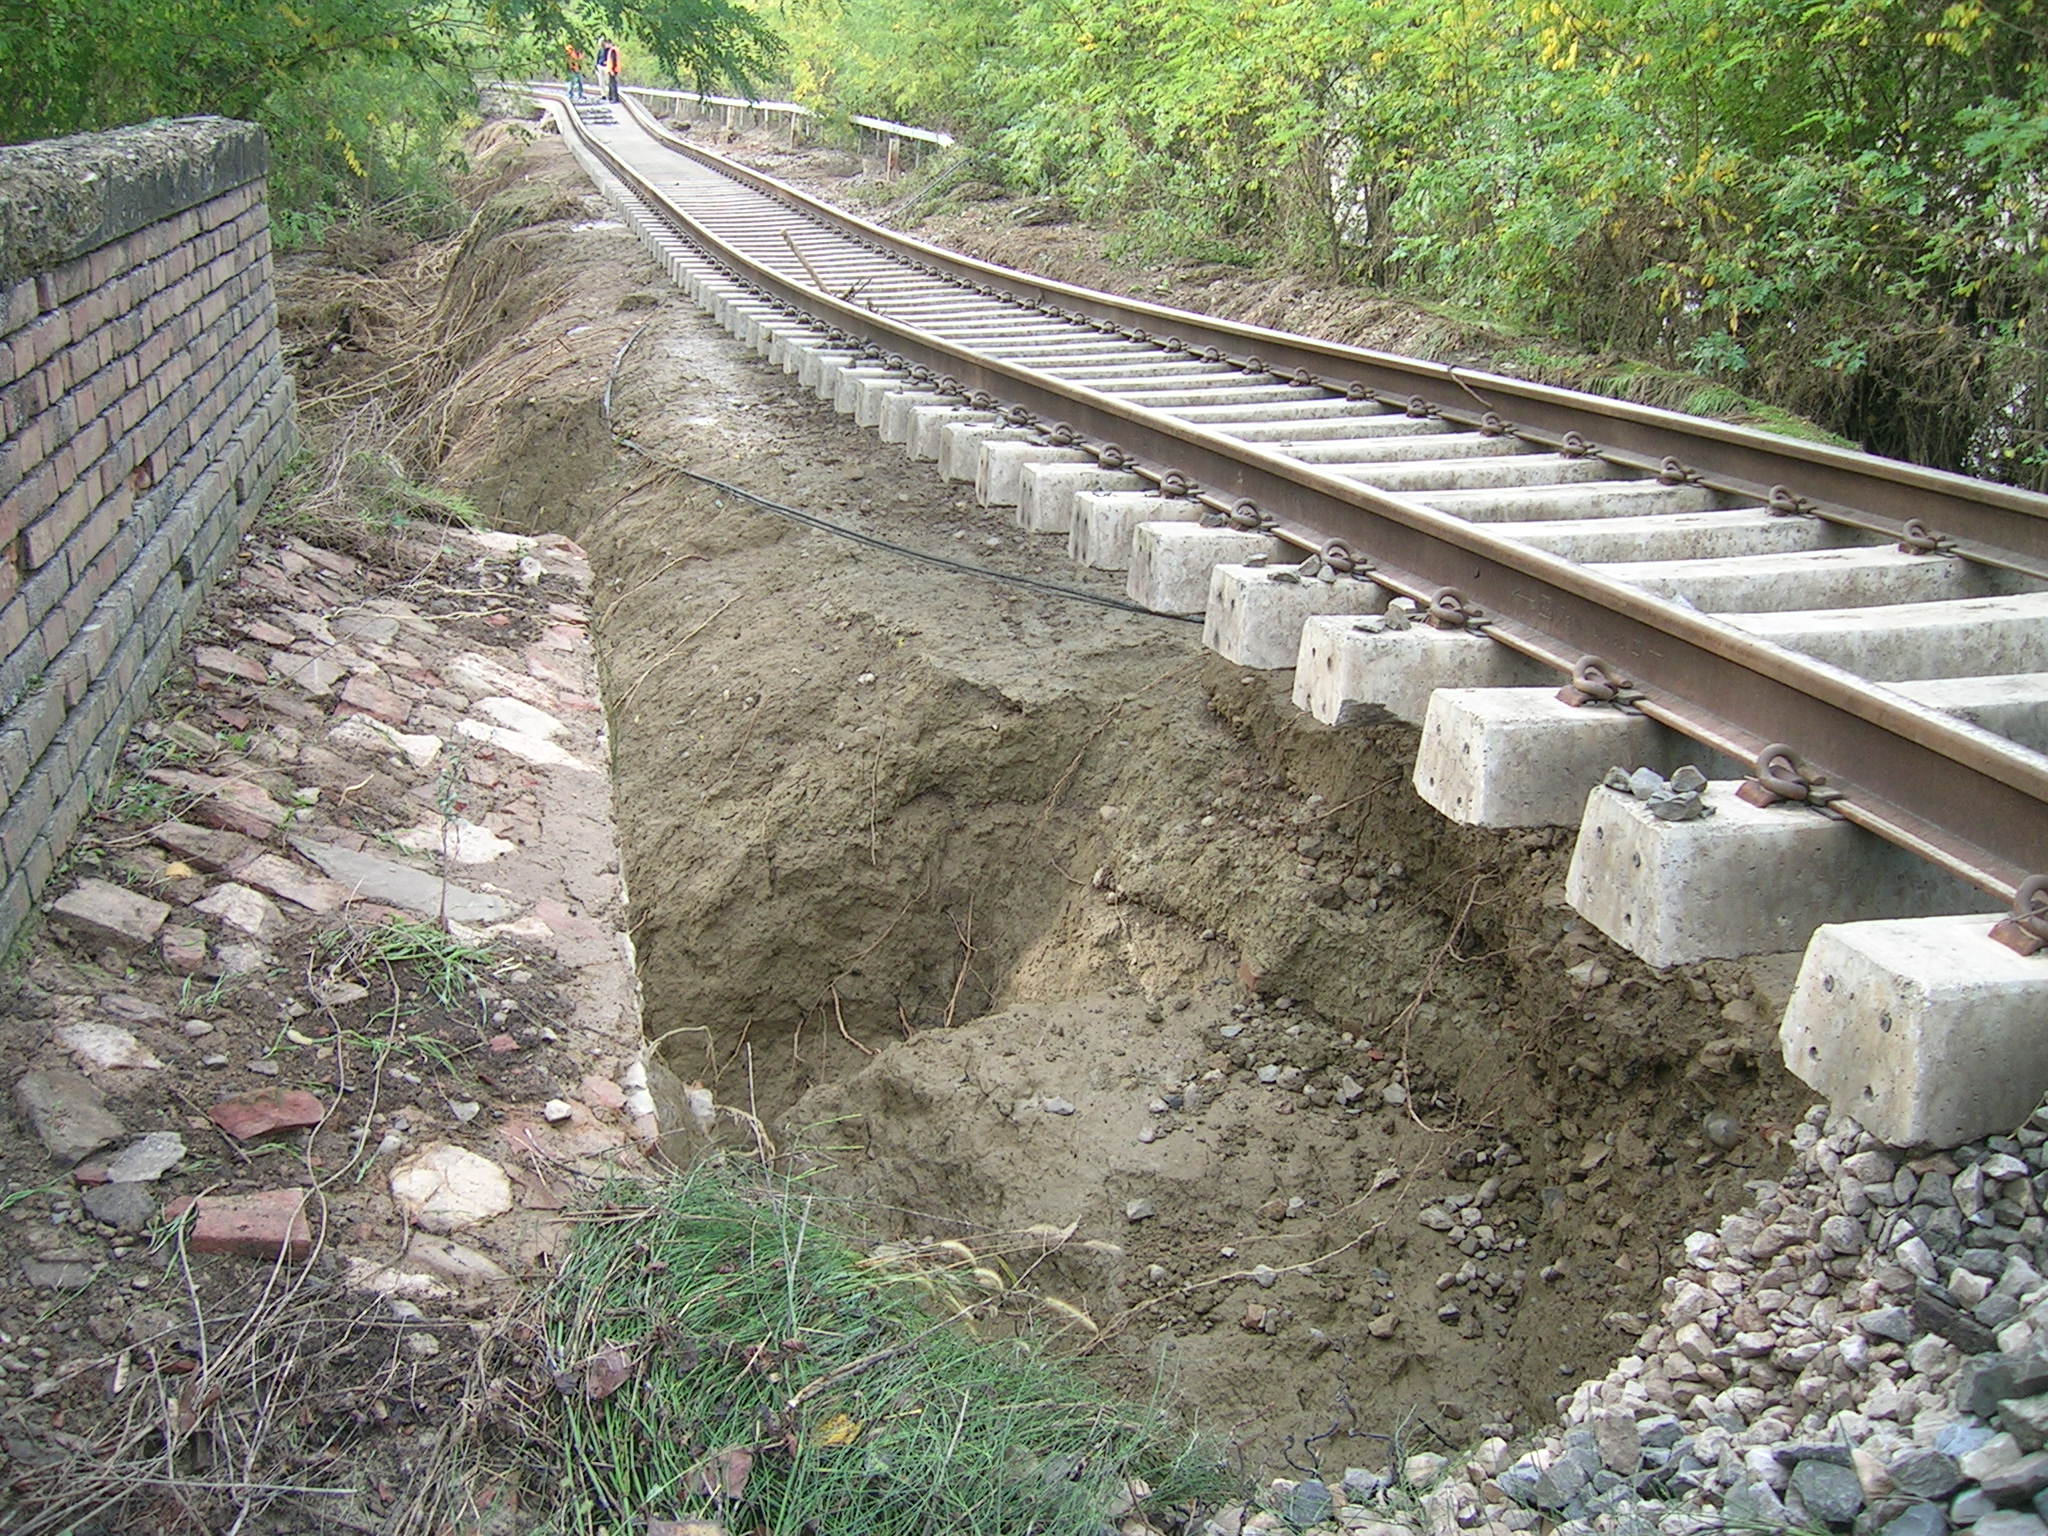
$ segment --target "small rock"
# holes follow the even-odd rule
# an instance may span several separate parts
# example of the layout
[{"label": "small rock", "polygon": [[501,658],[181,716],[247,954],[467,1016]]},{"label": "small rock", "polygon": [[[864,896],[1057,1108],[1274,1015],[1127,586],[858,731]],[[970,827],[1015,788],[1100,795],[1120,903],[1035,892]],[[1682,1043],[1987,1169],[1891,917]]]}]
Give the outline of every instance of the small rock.
[{"label": "small rock", "polygon": [[565,1100],[557,1098],[548,1101],[543,1107],[544,1118],[551,1124],[562,1124],[572,1119],[574,1114],[572,1106]]},{"label": "small rock", "polygon": [[2048,1524],[2038,1514],[2013,1510],[1999,1510],[1978,1520],[1972,1529],[1976,1536],[2048,1536]]},{"label": "small rock", "polygon": [[154,1181],[176,1166],[187,1155],[183,1136],[174,1132],[152,1132],[138,1139],[106,1162],[104,1171],[110,1183],[144,1183]]},{"label": "small rock", "polygon": [[158,825],[151,833],[152,839],[190,865],[204,872],[218,872],[255,850],[249,838],[238,833],[217,828],[197,826],[180,821],[171,821]]},{"label": "small rock", "polygon": [[1954,1458],[1933,1450],[1915,1448],[1900,1454],[1887,1465],[1887,1472],[1894,1487],[1901,1493],[1917,1499],[1935,1500],[1948,1497],[1961,1482],[1961,1474]]},{"label": "small rock", "polygon": [[1915,1335],[1910,1316],[1903,1307],[1891,1306],[1878,1309],[1862,1315],[1858,1320],[1858,1325],[1868,1335],[1904,1344],[1912,1343]]},{"label": "small rock", "polygon": [[1996,1411],[1999,1403],[2011,1398],[2029,1397],[2048,1390],[2048,1356],[2034,1355],[1997,1354],[1972,1357],[1963,1361],[1956,1375],[1955,1403],[1962,1412],[1989,1419]]},{"label": "small rock", "polygon": [[1616,1412],[1595,1414],[1589,1422],[1604,1466],[1609,1471],[1623,1477],[1632,1477],[1640,1470],[1642,1462],[1642,1442],[1635,1420],[1627,1414]]},{"label": "small rock", "polygon": [[1140,1198],[1127,1202],[1125,1209],[1126,1221],[1134,1223],[1154,1218],[1157,1214],[1156,1207],[1151,1200]]},{"label": "small rock", "polygon": [[67,1068],[50,1068],[29,1072],[15,1084],[15,1103],[53,1159],[68,1168],[126,1133],[123,1124],[105,1105],[104,1095],[80,1072]]},{"label": "small rock", "polygon": [[1821,1224],[1820,1239],[1825,1249],[1836,1255],[1851,1255],[1862,1252],[1865,1242],[1863,1224],[1846,1214],[1827,1217]]},{"label": "small rock", "polygon": [[[262,842],[274,836],[290,813],[257,784],[246,780],[218,778],[185,770],[159,769],[148,772],[148,778],[198,798],[188,813],[193,820],[205,826]],[[163,828],[152,835],[163,843]]]},{"label": "small rock", "polygon": [[[404,727],[410,713],[410,704],[397,694],[360,675],[350,678],[340,692],[340,703],[347,708],[373,716],[395,727]],[[513,705],[518,702],[510,699],[487,699],[480,702],[479,709],[492,704]],[[535,709],[531,713],[551,721],[558,732],[561,726]]]},{"label": "small rock", "polygon": [[1895,1176],[1898,1167],[1890,1154],[1878,1149],[1870,1149],[1842,1159],[1841,1170],[1859,1183],[1874,1184],[1890,1182]]},{"label": "small rock", "polygon": [[2048,1444],[2048,1393],[2030,1397],[2008,1399],[1999,1406],[1997,1417],[2000,1427],[2012,1434],[2023,1449],[2038,1451]]},{"label": "small rock", "polygon": [[1865,1505],[1863,1491],[1854,1469],[1815,1459],[1801,1460],[1793,1469],[1790,1477],[1789,1492],[1799,1500],[1809,1518],[1835,1526],[1849,1525]]},{"label": "small rock", "polygon": [[1941,1505],[1930,1503],[1910,1505],[1905,1511],[1881,1528],[1880,1536],[1948,1536],[1949,1524]]},{"label": "small rock", "polygon": [[1727,1150],[1739,1144],[1743,1137],[1743,1129],[1739,1119],[1725,1110],[1715,1109],[1707,1113],[1702,1119],[1702,1130],[1707,1140],[1718,1149]]},{"label": "small rock", "polygon": [[82,1205],[93,1219],[131,1233],[146,1231],[157,1217],[157,1203],[144,1182],[114,1182],[85,1189],[82,1194]]},{"label": "small rock", "polygon": [[217,646],[202,645],[194,647],[192,654],[194,665],[198,670],[221,677],[232,677],[259,686],[268,682],[268,671],[262,662],[234,650]]},{"label": "small rock", "polygon": [[274,653],[272,659],[278,673],[315,698],[323,697],[330,693],[335,684],[348,676],[347,667],[327,656],[305,656],[293,652],[279,651]]},{"label": "small rock", "polygon": [[408,1265],[459,1287],[487,1286],[509,1280],[511,1276],[504,1268],[483,1253],[447,1238],[416,1231],[407,1245],[404,1258]]},{"label": "small rock", "polygon": [[2048,1486],[2048,1451],[2035,1451],[2007,1463],[1980,1479],[1982,1490],[1999,1505],[2024,1503]]},{"label": "small rock", "polygon": [[238,861],[231,868],[237,882],[311,911],[324,914],[335,911],[348,899],[350,892],[334,882],[307,874],[289,861],[265,851]]},{"label": "small rock", "polygon": [[207,963],[207,941],[204,929],[176,923],[165,927],[158,936],[158,951],[165,965],[173,974],[184,976],[198,975]]},{"label": "small rock", "polygon": [[1953,1525],[1962,1526],[1971,1524],[1996,1510],[1997,1506],[1980,1487],[1968,1487],[1955,1496],[1950,1503],[1947,1516]]},{"label": "small rock", "polygon": [[1424,1452],[1408,1456],[1402,1463],[1402,1480],[1409,1488],[1423,1488],[1435,1483],[1441,1478],[1448,1463],[1448,1458],[1440,1454]]},{"label": "small rock", "polygon": [[1058,1116],[1072,1116],[1077,1112],[1075,1106],[1065,1098],[1056,1096],[1040,1099],[1039,1108],[1045,1113]]},{"label": "small rock", "polygon": [[1964,1312],[1936,1296],[1923,1284],[1916,1294],[1912,1309],[1914,1325],[1924,1332],[1934,1333],[1946,1339],[1966,1355],[1987,1354],[1997,1349],[1997,1338],[1993,1331]]},{"label": "small rock", "polygon": [[1575,987],[1589,990],[1604,986],[1611,978],[1610,969],[1596,959],[1588,958],[1567,968],[1565,974]]},{"label": "small rock", "polygon": [[284,920],[275,903],[259,891],[238,882],[230,881],[218,886],[204,898],[193,905],[193,909],[216,918],[228,926],[255,937],[264,937],[276,934],[284,928]]},{"label": "small rock", "polygon": [[2017,1441],[2009,1434],[1997,1434],[1975,1447],[1957,1456],[1958,1468],[1966,1480],[1980,1483],[2019,1460],[2022,1453]]},{"label": "small rock", "polygon": [[1796,1523],[1778,1496],[1770,1487],[1754,1478],[1746,1476],[1737,1479],[1729,1488],[1723,1498],[1722,1517],[1730,1528],[1763,1531],[1787,1529]]},{"label": "small rock", "polygon": [[52,1254],[24,1259],[22,1265],[25,1278],[31,1287],[42,1289],[79,1290],[89,1285],[96,1274],[96,1265],[88,1258]]},{"label": "small rock", "polygon": [[1331,1489],[1319,1479],[1307,1479],[1295,1485],[1284,1497],[1277,1512],[1287,1524],[1298,1529],[1314,1525],[1328,1518],[1334,1509],[1334,1496]]},{"label": "small rock", "polygon": [[95,949],[109,949],[119,954],[130,954],[149,945],[171,913],[168,905],[99,879],[86,879],[51,905],[51,918],[81,943]]},{"label": "small rock", "polygon": [[445,1234],[487,1221],[513,1208],[511,1185],[502,1168],[485,1157],[448,1143],[431,1143],[395,1166],[389,1178],[391,1192],[409,1219],[429,1233]]},{"label": "small rock", "polygon": [[165,1064],[129,1030],[97,1021],[80,1021],[58,1027],[54,1034],[55,1042],[70,1052],[83,1068],[102,1070],[162,1070]]},{"label": "small rock", "polygon": [[627,1101],[626,1090],[618,1083],[610,1079],[592,1074],[584,1076],[579,1087],[580,1097],[590,1106],[616,1112],[625,1109]]}]

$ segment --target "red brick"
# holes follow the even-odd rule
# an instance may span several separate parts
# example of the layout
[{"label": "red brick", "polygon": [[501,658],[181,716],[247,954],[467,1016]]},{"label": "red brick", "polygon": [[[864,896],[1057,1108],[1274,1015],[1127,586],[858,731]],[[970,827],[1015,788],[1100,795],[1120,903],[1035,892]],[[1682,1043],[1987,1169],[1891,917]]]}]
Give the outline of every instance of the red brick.
[{"label": "red brick", "polygon": [[259,686],[268,682],[268,670],[261,661],[228,648],[202,645],[195,648],[193,658],[196,666],[202,671],[225,677],[235,677]]},{"label": "red brick", "polygon": [[237,1096],[220,1102],[207,1112],[209,1118],[236,1141],[245,1141],[278,1132],[316,1127],[326,1118],[327,1110],[319,1098],[306,1090],[276,1087]]},{"label": "red brick", "polygon": [[395,693],[360,676],[350,678],[341,690],[339,703],[346,708],[368,714],[396,726],[403,726],[410,716],[410,703]]},{"label": "red brick", "polygon": [[[115,531],[132,505],[132,494],[124,491],[99,505],[82,525],[71,548],[67,553],[76,574],[82,562],[90,561],[106,548]],[[101,584],[101,591],[109,582]]]},{"label": "red brick", "polygon": [[187,814],[191,821],[266,841],[281,827],[287,812],[257,785],[239,781],[215,779],[181,770],[153,770],[148,776],[172,787],[204,796]]},{"label": "red brick", "polygon": [[83,522],[92,508],[83,487],[73,487],[36,519],[27,523],[23,533],[24,548],[30,568],[41,568],[55,555],[65,539]]},{"label": "red brick", "polygon": [[0,523],[11,522],[16,529],[32,524],[46,512],[56,499],[58,480],[54,466],[46,461],[0,501]]},{"label": "red brick", "polygon": [[62,311],[44,314],[15,333],[10,342],[14,370],[18,376],[38,367],[59,351],[70,340],[68,318]]},{"label": "red brick", "polygon": [[279,1189],[241,1195],[208,1195],[178,1198],[165,1207],[165,1217],[174,1220],[193,1209],[195,1215],[185,1243],[192,1252],[225,1254],[272,1260],[283,1256],[299,1262],[310,1255],[314,1243],[304,1214],[305,1190]]}]

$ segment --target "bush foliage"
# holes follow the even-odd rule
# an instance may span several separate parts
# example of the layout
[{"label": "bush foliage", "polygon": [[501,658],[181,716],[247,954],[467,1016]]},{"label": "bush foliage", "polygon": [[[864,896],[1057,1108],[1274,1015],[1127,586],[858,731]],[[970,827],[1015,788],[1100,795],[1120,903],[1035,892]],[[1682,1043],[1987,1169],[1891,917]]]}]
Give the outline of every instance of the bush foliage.
[{"label": "bush foliage", "polygon": [[1258,243],[1367,281],[1414,290],[1599,348],[1658,359],[1799,411],[1886,452],[2037,486],[2048,484],[2048,358],[2039,335],[2048,280],[2048,0],[1099,0],[1081,8],[1047,0],[783,0],[796,89],[815,100],[950,126],[993,150],[1011,180],[1168,223],[1184,238]]},{"label": "bush foliage", "polygon": [[272,199],[279,235],[287,245],[316,239],[333,218],[376,206],[430,225],[450,209],[446,172],[457,163],[453,127],[474,107],[476,75],[560,69],[560,44],[573,38],[589,56],[600,33],[621,39],[638,77],[745,84],[779,58],[780,40],[741,0],[270,0],[49,0],[44,5],[0,7],[0,65],[9,87],[0,97],[0,143],[112,127],[157,117],[213,113],[259,121],[270,131],[273,151]]}]

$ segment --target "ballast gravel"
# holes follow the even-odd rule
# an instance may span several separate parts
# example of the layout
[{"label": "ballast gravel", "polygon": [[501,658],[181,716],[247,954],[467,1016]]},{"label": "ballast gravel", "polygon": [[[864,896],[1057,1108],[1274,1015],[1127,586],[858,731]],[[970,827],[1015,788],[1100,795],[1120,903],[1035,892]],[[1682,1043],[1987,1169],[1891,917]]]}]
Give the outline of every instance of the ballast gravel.
[{"label": "ballast gravel", "polygon": [[[1489,1437],[1457,1458],[1412,1454],[1384,1474],[1355,1468],[1309,1480],[1276,1479],[1251,1506],[1224,1510],[1201,1525],[1201,1536],[1249,1536],[1256,1532],[1479,1533],[1555,1531],[1564,1536],[1687,1536],[1730,1529],[1850,1532],[1857,1536],[2048,1536],[2048,1104],[2018,1129],[1945,1152],[1915,1153],[1884,1147],[1851,1119],[1816,1109],[1792,1133],[1793,1165],[1779,1180],[1752,1180],[1749,1206],[1685,1240],[1655,1319],[1607,1374],[1558,1399],[1559,1424],[1533,1445]],[[1450,1213],[1431,1205],[1411,1214],[1421,1228],[1461,1236]]]}]

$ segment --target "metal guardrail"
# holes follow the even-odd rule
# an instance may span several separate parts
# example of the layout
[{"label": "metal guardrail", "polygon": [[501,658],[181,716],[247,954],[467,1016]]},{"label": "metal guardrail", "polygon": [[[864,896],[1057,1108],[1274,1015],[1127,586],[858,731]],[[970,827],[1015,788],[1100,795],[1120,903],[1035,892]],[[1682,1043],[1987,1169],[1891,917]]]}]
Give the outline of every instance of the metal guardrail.
[{"label": "metal guardrail", "polygon": [[[625,93],[638,97],[684,101],[730,110],[736,109],[806,119],[820,116],[814,110],[799,103],[743,99],[682,90],[670,90],[640,87],[623,87]],[[941,131],[926,129],[864,115],[854,115],[849,120],[856,125],[891,139],[915,141],[941,147],[950,147],[956,143],[954,137]]]}]

